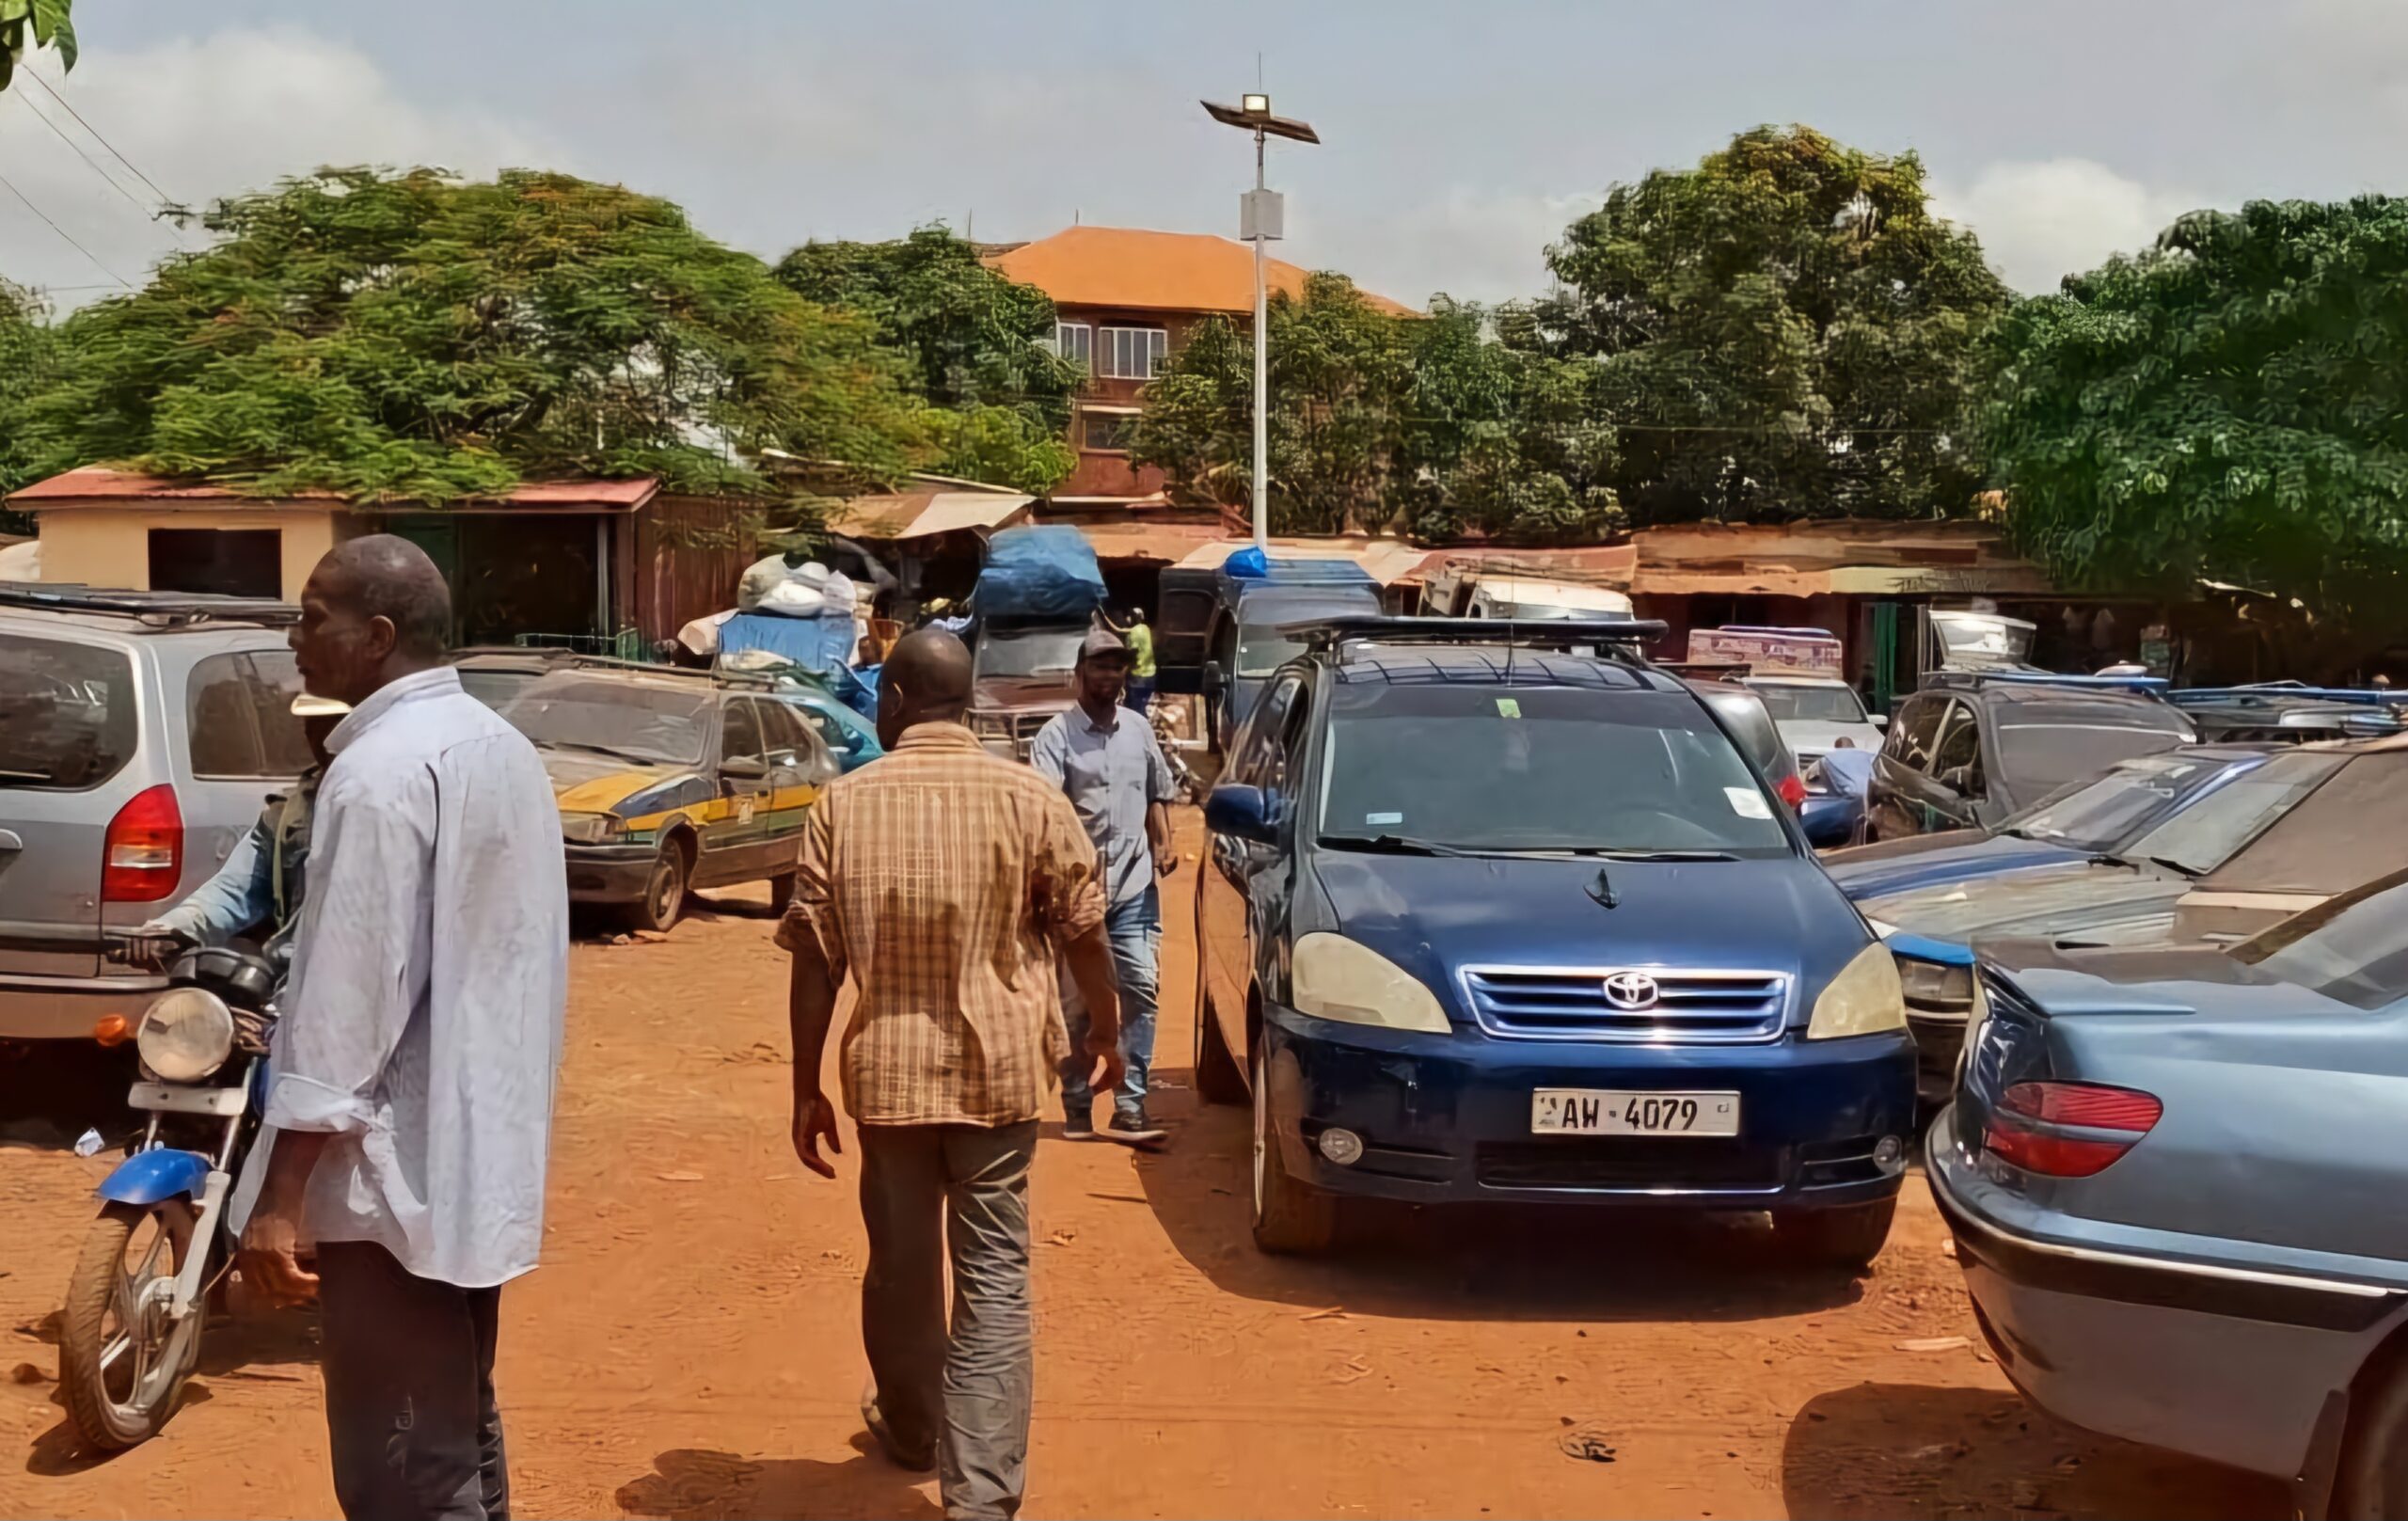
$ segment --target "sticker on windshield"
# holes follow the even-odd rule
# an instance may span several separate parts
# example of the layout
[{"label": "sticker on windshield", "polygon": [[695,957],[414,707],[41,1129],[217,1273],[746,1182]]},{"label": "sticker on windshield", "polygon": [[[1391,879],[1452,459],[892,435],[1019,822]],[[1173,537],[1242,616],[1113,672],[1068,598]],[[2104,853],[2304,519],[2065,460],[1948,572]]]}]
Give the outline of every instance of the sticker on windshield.
[{"label": "sticker on windshield", "polygon": [[1509,719],[1518,719],[1522,716],[1518,700],[1511,697],[1498,697],[1494,700],[1499,716]]},{"label": "sticker on windshield", "polygon": [[1402,823],[1404,816],[1402,812],[1374,812],[1366,814],[1365,822],[1367,826],[1385,826],[1399,825]]},{"label": "sticker on windshield", "polygon": [[1772,817],[1769,806],[1760,792],[1751,788],[1732,786],[1723,789],[1728,800],[1735,814],[1744,818],[1768,820]]}]

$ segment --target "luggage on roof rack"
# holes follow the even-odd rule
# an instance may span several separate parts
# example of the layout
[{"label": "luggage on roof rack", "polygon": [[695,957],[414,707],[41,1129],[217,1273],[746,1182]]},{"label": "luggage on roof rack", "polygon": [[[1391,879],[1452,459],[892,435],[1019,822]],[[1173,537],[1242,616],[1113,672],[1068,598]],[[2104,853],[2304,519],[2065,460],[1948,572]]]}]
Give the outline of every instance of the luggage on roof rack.
[{"label": "luggage on roof rack", "polygon": [[1332,648],[1350,642],[1374,642],[1389,644],[1507,645],[1520,647],[1560,649],[1595,644],[1622,649],[1663,637],[1669,626],[1660,620],[1613,619],[1583,620],[1552,619],[1522,620],[1343,614],[1277,625],[1280,633],[1314,648]]},{"label": "luggage on roof rack", "polygon": [[76,583],[0,582],[0,607],[123,616],[158,627],[179,626],[207,622],[234,622],[271,625],[297,623],[300,609],[280,600],[213,594],[95,588]]}]

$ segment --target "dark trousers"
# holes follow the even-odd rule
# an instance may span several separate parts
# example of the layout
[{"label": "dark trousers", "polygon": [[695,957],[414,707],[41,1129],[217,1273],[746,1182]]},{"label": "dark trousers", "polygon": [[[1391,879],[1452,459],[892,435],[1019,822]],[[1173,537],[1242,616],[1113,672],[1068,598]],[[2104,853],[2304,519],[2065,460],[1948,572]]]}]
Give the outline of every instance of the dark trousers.
[{"label": "dark trousers", "polygon": [[[863,1125],[861,1197],[870,1249],[863,1294],[863,1336],[881,1414],[900,1449],[935,1451],[945,1512],[949,1517],[1008,1517],[1017,1513],[1022,1495],[1033,1388],[1033,1355],[1026,1183],[1038,1133],[1035,1120],[999,1127]],[[944,1291],[948,1258],[953,1280],[949,1326]]]},{"label": "dark trousers", "polygon": [[501,1427],[492,1383],[499,1288],[466,1289],[409,1274],[382,1245],[343,1241],[318,1244],[323,1369],[337,1499],[349,1521],[507,1521],[508,1489]]}]

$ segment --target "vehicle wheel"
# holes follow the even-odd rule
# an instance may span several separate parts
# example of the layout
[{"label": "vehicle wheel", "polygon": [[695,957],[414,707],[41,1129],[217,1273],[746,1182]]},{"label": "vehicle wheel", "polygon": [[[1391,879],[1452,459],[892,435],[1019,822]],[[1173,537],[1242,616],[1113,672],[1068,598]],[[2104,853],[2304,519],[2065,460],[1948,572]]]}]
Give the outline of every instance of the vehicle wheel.
[{"label": "vehicle wheel", "polygon": [[88,1446],[107,1451],[133,1448],[155,1434],[166,1422],[198,1357],[205,1313],[198,1306],[179,1323],[168,1318],[175,1276],[195,1246],[192,1206],[180,1198],[149,1207],[111,1202],[90,1227],[72,1275],[61,1318],[59,1386],[70,1419]]},{"label": "vehicle wheel", "polygon": [[1285,1166],[1270,1117],[1270,1086],[1267,1080],[1267,1042],[1259,1041],[1253,1067],[1253,1238],[1259,1249],[1269,1254],[1312,1253],[1327,1249],[1336,1240],[1336,1199],[1291,1177]]},{"label": "vehicle wheel", "polygon": [[792,902],[797,885],[797,873],[789,872],[771,878],[768,882],[770,904],[774,911],[783,914]]},{"label": "vehicle wheel", "polygon": [[676,839],[664,840],[647,879],[642,898],[629,911],[635,928],[661,932],[671,929],[682,915],[686,903],[690,867],[686,848]]},{"label": "vehicle wheel", "polygon": [[2408,1363],[2395,1357],[2386,1371],[2353,1403],[2327,1513],[2333,1521],[2398,1521],[2408,1516]]},{"label": "vehicle wheel", "polygon": [[1197,956],[1194,1074],[1196,1092],[1205,1103],[1234,1104],[1246,1101],[1247,1094],[1237,1059],[1230,1051],[1211,1004],[1199,944]]},{"label": "vehicle wheel", "polygon": [[1872,1203],[1834,1208],[1779,1211],[1774,1213],[1774,1239],[1777,1249],[1789,1260],[1806,1266],[1840,1268],[1857,1274],[1866,1269],[1879,1253],[1890,1231],[1896,1206],[1895,1196]]}]

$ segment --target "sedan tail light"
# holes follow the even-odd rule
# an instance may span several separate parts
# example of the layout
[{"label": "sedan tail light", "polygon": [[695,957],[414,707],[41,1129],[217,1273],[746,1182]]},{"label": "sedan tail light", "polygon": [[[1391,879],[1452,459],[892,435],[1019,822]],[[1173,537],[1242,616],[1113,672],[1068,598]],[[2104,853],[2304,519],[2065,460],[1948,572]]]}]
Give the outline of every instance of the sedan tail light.
[{"label": "sedan tail light", "polygon": [[151,903],[172,896],[181,879],[184,829],[173,787],[162,783],[135,795],[112,818],[104,834],[102,899],[104,903]]},{"label": "sedan tail light", "polygon": [[1990,1115],[1984,1137],[1985,1150],[2018,1167],[2049,1177],[2079,1178],[2096,1175],[2121,1158],[2153,1128],[2162,1114],[2161,1100],[2138,1090],[2094,1084],[2036,1081],[2011,1085]]},{"label": "sedan tail light", "polygon": [[1807,788],[1799,776],[1793,773],[1782,777],[1777,784],[1776,791],[1781,800],[1794,811],[1802,807],[1808,796]]}]

